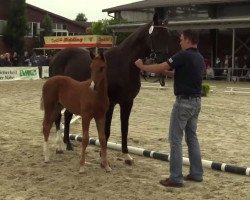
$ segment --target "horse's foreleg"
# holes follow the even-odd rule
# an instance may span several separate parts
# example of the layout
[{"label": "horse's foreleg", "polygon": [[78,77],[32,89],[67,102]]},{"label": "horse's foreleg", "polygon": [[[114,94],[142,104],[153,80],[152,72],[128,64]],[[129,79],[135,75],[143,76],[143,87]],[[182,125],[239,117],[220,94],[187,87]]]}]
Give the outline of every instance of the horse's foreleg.
[{"label": "horse's foreleg", "polygon": [[108,172],[112,171],[112,170],[109,165],[107,157],[107,145],[105,133],[105,117],[101,118],[103,119],[95,119],[98,133],[99,140],[101,148],[101,166],[105,168],[106,172]]},{"label": "horse's foreleg", "polygon": [[91,119],[87,117],[82,117],[82,132],[83,132],[81,152],[80,167],[79,173],[84,173],[85,158],[85,154],[86,148],[89,142],[89,129],[90,121]]},{"label": "horse's foreleg", "polygon": [[129,120],[130,115],[132,107],[133,107],[133,101],[129,102],[125,102],[120,104],[120,112],[121,124],[122,142],[122,153],[124,154],[125,158],[125,163],[129,165],[132,165],[133,163],[133,158],[128,154],[127,141],[128,134]]},{"label": "horse's foreleg", "polygon": [[64,113],[64,119],[65,117],[64,122],[64,142],[66,145],[66,150],[73,150],[73,147],[71,143],[70,142],[69,136],[70,122],[72,118],[73,114],[66,110]]},{"label": "horse's foreleg", "polygon": [[106,113],[105,127],[105,131],[106,141],[107,142],[110,136],[111,124],[113,113],[115,105],[116,104],[110,101],[109,107],[107,112]]}]

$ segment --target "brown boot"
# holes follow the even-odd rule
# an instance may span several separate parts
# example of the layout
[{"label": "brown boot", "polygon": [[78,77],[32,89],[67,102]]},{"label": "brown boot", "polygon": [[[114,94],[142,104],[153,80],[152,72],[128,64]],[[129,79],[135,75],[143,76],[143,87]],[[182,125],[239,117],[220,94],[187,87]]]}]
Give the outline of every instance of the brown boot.
[{"label": "brown boot", "polygon": [[167,187],[175,187],[180,188],[178,187],[182,187],[185,185],[182,183],[178,183],[171,180],[170,178],[165,178],[167,179],[160,180],[160,184]]},{"label": "brown boot", "polygon": [[204,180],[202,179],[195,179],[189,174],[183,178],[185,179],[183,180],[188,181],[201,182]]}]

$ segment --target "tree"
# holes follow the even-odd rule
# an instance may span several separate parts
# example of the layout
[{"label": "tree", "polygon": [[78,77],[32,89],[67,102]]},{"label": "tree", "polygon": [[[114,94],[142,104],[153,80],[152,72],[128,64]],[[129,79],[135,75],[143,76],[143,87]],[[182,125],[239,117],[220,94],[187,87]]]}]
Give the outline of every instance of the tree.
[{"label": "tree", "polygon": [[[130,34],[129,32],[120,32],[122,33],[117,33],[116,36],[116,45],[118,45],[124,41]],[[109,21],[109,25],[124,24],[128,23],[126,20],[122,19],[118,20],[116,19],[112,19]],[[109,30],[110,32],[112,31],[110,30]]]},{"label": "tree", "polygon": [[100,20],[96,22],[92,23],[92,33],[96,35],[108,35],[112,33],[108,30],[107,26],[109,25],[109,20],[105,19],[101,20]]},{"label": "tree", "polygon": [[75,21],[82,22],[87,22],[88,19],[86,18],[85,14],[81,13],[78,13],[76,18]]},{"label": "tree", "polygon": [[17,52],[17,53],[21,54],[23,53],[24,43],[24,37],[27,33],[29,29],[28,29],[26,13],[26,4],[25,0],[11,0],[10,5],[9,19],[7,20],[7,24],[4,30],[3,35],[4,41],[12,50]]},{"label": "tree", "polygon": [[40,40],[40,46],[43,46],[44,44],[44,36],[51,36],[53,35],[53,31],[52,29],[53,23],[51,18],[48,13],[44,18],[41,24]]},{"label": "tree", "polygon": [[[100,20],[97,22],[92,23],[92,33],[96,35],[112,35],[112,31],[107,27],[110,25],[120,24],[123,23],[127,23],[127,21],[123,20],[122,21],[120,20],[110,19],[112,20],[102,19],[104,20]],[[117,33],[116,36],[116,43],[117,45],[121,43],[122,41],[128,37],[129,33]]]}]

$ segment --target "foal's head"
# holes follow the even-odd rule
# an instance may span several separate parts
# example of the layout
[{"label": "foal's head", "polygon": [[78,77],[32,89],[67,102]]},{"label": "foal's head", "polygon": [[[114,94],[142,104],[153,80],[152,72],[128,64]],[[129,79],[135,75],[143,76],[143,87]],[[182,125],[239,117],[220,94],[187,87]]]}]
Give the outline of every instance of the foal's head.
[{"label": "foal's head", "polygon": [[90,64],[91,72],[91,78],[92,82],[91,85],[95,87],[95,88],[99,86],[100,84],[104,84],[104,82],[103,82],[106,78],[106,69],[107,67],[103,53],[101,51],[98,56],[94,57],[94,55],[91,55],[92,59],[93,59],[91,65]]}]

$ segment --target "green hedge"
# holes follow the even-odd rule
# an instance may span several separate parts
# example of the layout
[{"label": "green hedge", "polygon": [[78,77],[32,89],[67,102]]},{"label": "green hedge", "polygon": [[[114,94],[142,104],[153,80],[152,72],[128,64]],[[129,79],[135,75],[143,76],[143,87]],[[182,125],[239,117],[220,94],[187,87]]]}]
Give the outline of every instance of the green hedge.
[{"label": "green hedge", "polygon": [[210,90],[210,86],[207,84],[202,84],[202,89],[201,96],[205,96],[205,98],[208,94]]}]

